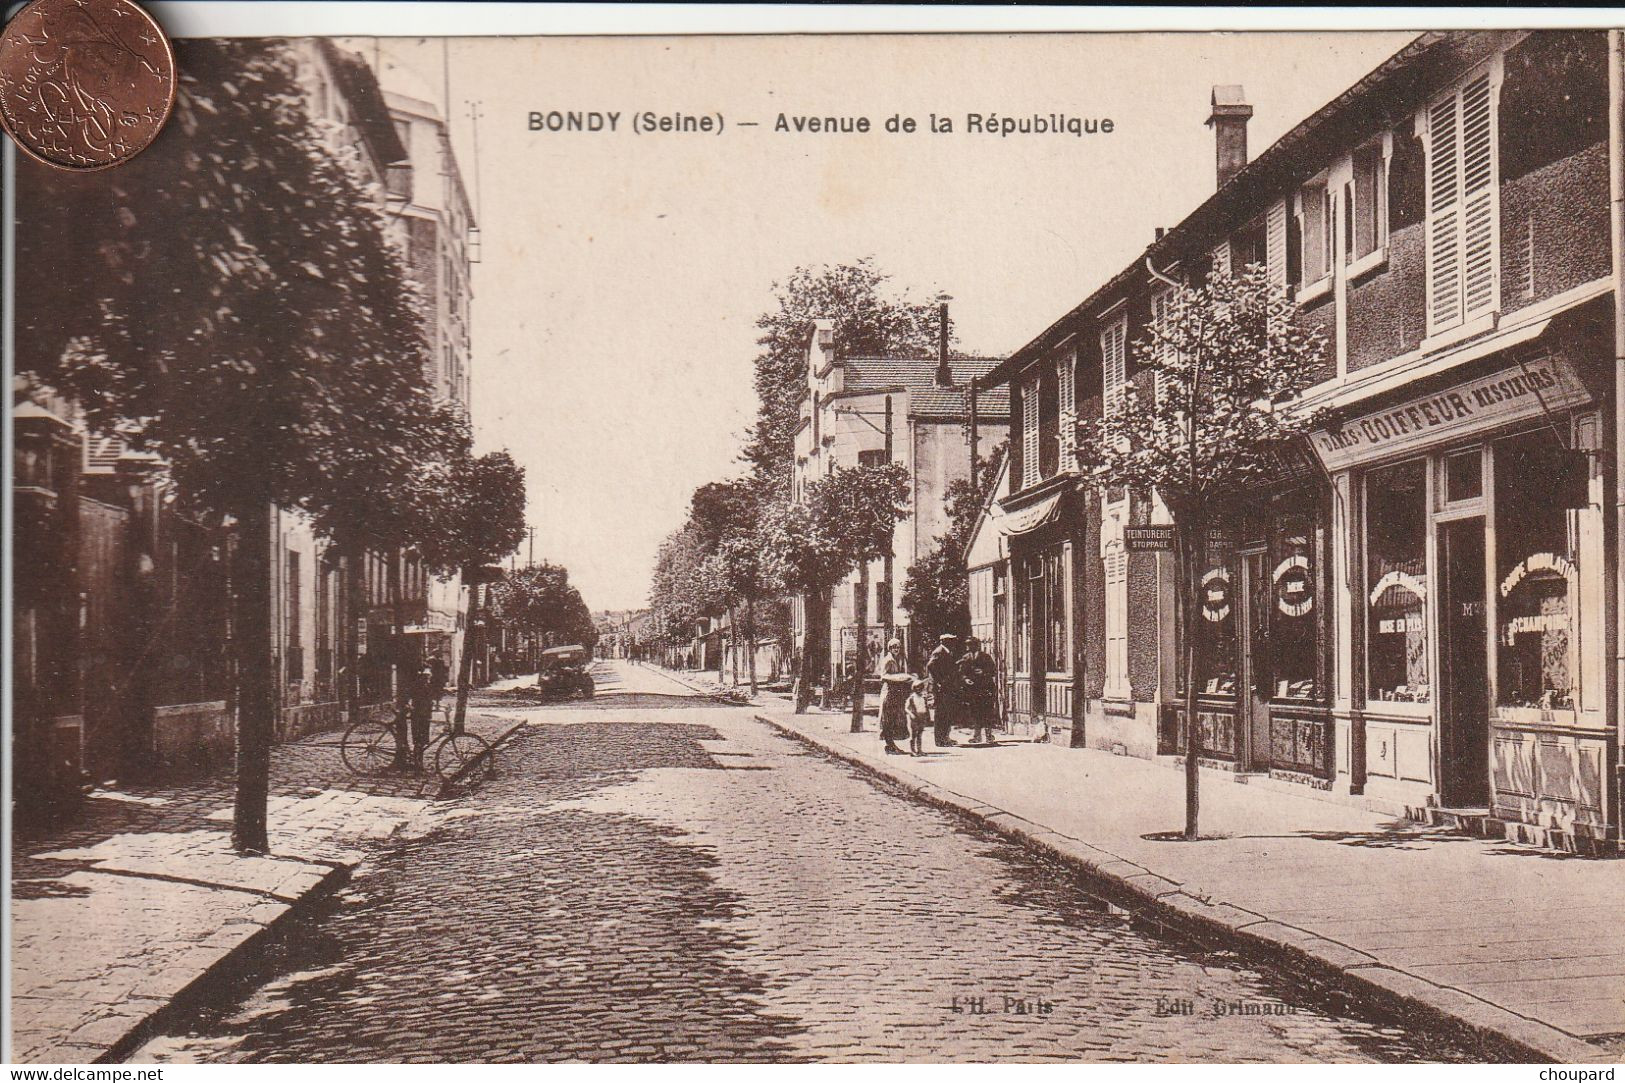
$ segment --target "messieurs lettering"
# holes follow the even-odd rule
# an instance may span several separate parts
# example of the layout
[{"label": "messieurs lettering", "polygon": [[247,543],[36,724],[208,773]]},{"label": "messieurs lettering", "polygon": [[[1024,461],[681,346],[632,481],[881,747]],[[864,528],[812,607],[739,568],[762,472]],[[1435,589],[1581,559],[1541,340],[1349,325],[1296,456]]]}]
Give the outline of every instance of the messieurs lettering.
[{"label": "messieurs lettering", "polygon": [[1338,451],[1377,445],[1472,419],[1482,411],[1492,410],[1497,406],[1540,395],[1558,389],[1558,380],[1548,366],[1540,365],[1481,385],[1460,387],[1389,409],[1367,415],[1341,428],[1324,431],[1319,438],[1327,451]]}]

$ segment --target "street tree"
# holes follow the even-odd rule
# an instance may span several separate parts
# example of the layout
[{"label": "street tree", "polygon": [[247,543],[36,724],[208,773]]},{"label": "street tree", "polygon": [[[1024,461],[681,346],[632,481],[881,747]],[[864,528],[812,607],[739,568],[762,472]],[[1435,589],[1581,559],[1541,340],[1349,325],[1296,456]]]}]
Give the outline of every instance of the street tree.
[{"label": "street tree", "polygon": [[706,565],[708,555],[704,532],[690,520],[667,537],[659,548],[651,580],[649,600],[660,636],[668,647],[680,647],[692,634],[699,620],[715,610],[717,598],[710,572]]},{"label": "street tree", "polygon": [[922,647],[936,642],[941,634],[968,635],[970,620],[966,559],[971,532],[1000,471],[1008,444],[1003,442],[989,457],[978,460],[977,478],[958,478],[946,485],[945,496],[948,525],[929,550],[910,568],[901,596],[901,604],[909,613],[914,642]]},{"label": "street tree", "polygon": [[1282,451],[1314,425],[1315,418],[1297,402],[1303,391],[1319,379],[1326,355],[1325,336],[1296,324],[1296,304],[1270,282],[1265,268],[1254,264],[1237,277],[1216,272],[1200,285],[1176,287],[1168,317],[1152,324],[1132,349],[1136,368],[1150,376],[1126,384],[1121,401],[1109,405],[1103,417],[1079,424],[1078,460],[1098,488],[1123,487],[1143,498],[1158,497],[1172,518],[1175,557],[1181,573],[1179,626],[1182,630],[1185,727],[1186,839],[1199,837],[1199,733],[1196,706],[1203,642],[1194,625],[1200,618],[1200,578],[1209,528],[1229,509],[1254,497],[1279,472]]},{"label": "street tree", "polygon": [[506,574],[492,588],[491,613],[498,622],[509,628],[526,633],[538,642],[550,644],[580,644],[590,649],[597,644],[598,631],[587,606],[577,588],[570,583],[567,569],[544,561]]},{"label": "street tree", "polygon": [[850,263],[796,268],[785,281],[774,284],[774,306],[757,319],[759,352],[754,363],[758,410],[743,455],[757,481],[774,493],[788,491],[800,399],[805,386],[804,368],[809,335],[817,318],[832,319],[835,349],[840,356],[928,355],[938,344],[938,312],[929,301],[916,300],[894,290],[887,275],[877,269],[871,256]]},{"label": "street tree", "polygon": [[[794,709],[803,714],[810,702],[811,689],[828,655],[830,597],[838,582],[856,568],[861,597],[868,598],[870,561],[882,558],[891,548],[896,526],[908,515],[909,473],[900,463],[839,468],[808,486],[804,503],[778,503],[763,516],[762,549],[771,576],[786,589],[802,595],[806,619],[800,679]],[[852,725],[855,732],[862,729],[863,680],[867,667],[867,606],[858,606]]]},{"label": "street tree", "polygon": [[443,479],[433,490],[440,497],[425,505],[423,521],[417,531],[417,549],[426,566],[444,579],[460,575],[469,595],[464,648],[459,661],[453,733],[463,733],[475,640],[483,628],[481,601],[488,578],[483,569],[516,550],[526,533],[524,469],[504,450],[477,456],[466,454],[453,459],[442,468]]},{"label": "street tree", "polygon": [[16,326],[19,368],[39,384],[78,401],[90,426],[161,455],[187,497],[235,524],[238,541],[232,580],[238,738],[234,843],[240,851],[263,852],[268,845],[266,815],[270,749],[277,705],[270,619],[271,507],[312,508],[327,499],[366,434],[351,427],[352,411],[370,396],[391,397],[422,371],[426,356],[418,298],[387,235],[381,197],[309,114],[290,43],[275,39],[232,39],[177,43],[181,84],[169,134],[116,171],[77,175],[18,161],[18,257],[23,265],[69,269],[34,281]]}]

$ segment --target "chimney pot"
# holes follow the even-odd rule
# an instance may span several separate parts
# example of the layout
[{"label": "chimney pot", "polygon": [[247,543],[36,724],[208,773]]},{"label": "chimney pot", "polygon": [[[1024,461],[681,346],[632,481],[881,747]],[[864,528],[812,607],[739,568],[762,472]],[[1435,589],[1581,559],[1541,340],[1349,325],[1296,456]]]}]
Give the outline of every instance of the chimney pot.
[{"label": "chimney pot", "polygon": [[1205,122],[1215,130],[1216,170],[1217,187],[1221,188],[1248,163],[1246,127],[1254,112],[1253,107],[1246,102],[1243,87],[1239,85],[1216,85],[1212,89],[1210,118]]}]

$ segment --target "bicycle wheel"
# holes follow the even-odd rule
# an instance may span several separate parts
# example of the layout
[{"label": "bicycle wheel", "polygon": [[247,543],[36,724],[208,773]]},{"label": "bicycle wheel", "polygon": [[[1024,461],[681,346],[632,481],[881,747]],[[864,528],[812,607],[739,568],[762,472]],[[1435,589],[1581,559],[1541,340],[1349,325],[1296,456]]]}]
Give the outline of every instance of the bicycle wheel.
[{"label": "bicycle wheel", "polygon": [[473,733],[464,732],[459,734],[448,734],[437,743],[434,758],[434,770],[443,782],[453,782],[483,759],[485,768],[491,770],[491,747],[484,739]]},{"label": "bicycle wheel", "polygon": [[378,775],[392,767],[396,761],[397,747],[396,734],[392,723],[375,720],[363,720],[355,723],[346,730],[341,742],[341,756],[346,767],[354,774],[366,776]]}]

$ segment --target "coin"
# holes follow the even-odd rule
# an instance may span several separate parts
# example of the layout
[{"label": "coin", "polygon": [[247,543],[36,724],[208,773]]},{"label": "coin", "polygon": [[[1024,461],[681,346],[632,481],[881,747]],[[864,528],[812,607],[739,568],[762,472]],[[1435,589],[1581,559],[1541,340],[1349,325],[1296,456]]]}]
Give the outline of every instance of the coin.
[{"label": "coin", "polygon": [[150,15],[130,0],[33,0],[0,31],[0,124],[25,152],[48,165],[71,170],[99,170],[124,162],[150,145],[171,113],[176,93],[175,58],[168,39]]}]

